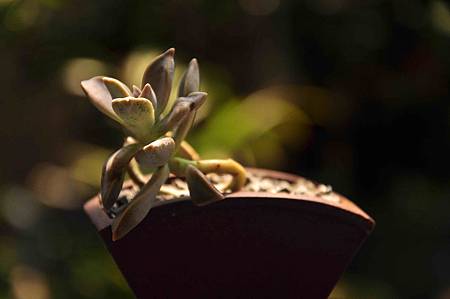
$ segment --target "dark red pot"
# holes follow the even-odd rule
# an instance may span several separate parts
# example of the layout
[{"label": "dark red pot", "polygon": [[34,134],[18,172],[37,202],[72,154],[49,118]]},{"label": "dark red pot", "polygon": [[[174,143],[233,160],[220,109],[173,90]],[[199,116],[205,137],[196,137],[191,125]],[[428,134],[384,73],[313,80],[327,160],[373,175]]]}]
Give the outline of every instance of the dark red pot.
[{"label": "dark red pot", "polygon": [[[279,194],[238,192],[227,196],[225,200],[205,207],[196,207],[189,201],[179,201],[154,208],[142,223],[119,241],[112,242],[110,221],[99,207],[97,197],[86,203],[85,210],[97,229],[137,298],[323,298],[327,298],[346,267],[374,226],[374,221],[351,201],[342,197],[338,204],[317,198]],[[250,171],[263,173],[267,176],[293,181],[299,177],[273,171],[250,169]]]}]

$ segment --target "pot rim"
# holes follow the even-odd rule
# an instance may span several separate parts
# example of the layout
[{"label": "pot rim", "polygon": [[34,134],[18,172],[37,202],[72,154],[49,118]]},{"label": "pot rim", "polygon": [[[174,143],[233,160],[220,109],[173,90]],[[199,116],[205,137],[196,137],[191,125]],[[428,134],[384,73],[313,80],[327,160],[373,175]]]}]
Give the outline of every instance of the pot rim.
[{"label": "pot rim", "polygon": [[[244,191],[240,191],[226,194],[224,200],[229,199],[235,201],[257,200],[262,204],[273,204],[289,208],[297,207],[301,202],[301,208],[313,209],[317,213],[319,211],[326,214],[333,215],[345,220],[351,224],[359,226],[364,231],[368,234],[372,231],[375,225],[375,221],[366,213],[354,203],[342,195],[333,191],[338,196],[339,200],[335,201],[327,200],[317,196],[301,195],[297,195],[285,193],[253,192]],[[84,205],[84,209],[91,219],[98,231],[102,230],[111,225],[112,221],[103,211],[100,206],[98,194]],[[264,175],[276,179],[280,179],[293,182],[304,177],[288,173],[266,169],[245,167],[250,172],[256,174]],[[159,201],[155,204],[154,208],[167,205],[185,203],[191,198],[187,197],[182,197],[174,199]]]}]

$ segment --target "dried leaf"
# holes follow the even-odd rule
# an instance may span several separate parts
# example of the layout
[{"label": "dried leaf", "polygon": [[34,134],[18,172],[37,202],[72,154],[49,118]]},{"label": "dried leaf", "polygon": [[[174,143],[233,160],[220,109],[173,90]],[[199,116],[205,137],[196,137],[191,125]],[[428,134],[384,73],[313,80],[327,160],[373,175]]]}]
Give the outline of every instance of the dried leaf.
[{"label": "dried leaf", "polygon": [[115,241],[120,239],[123,237],[139,224],[146,216],[156,201],[156,197],[161,187],[167,179],[169,175],[169,167],[166,165],[157,170],[152,176],[149,182],[147,183],[119,216],[115,218],[112,224],[112,240]]},{"label": "dried leaf", "polygon": [[199,69],[198,64],[196,59],[195,58],[191,60],[185,73],[184,73],[179,86],[178,95],[180,97],[187,96],[191,93],[194,92],[199,91],[200,79]]},{"label": "dried leaf", "polygon": [[151,85],[155,92],[158,104],[156,111],[156,115],[159,116],[164,110],[167,104],[170,95],[172,83],[174,72],[174,57],[175,49],[171,48],[164,53],[156,58],[146,69],[144,73],[142,83],[143,88],[147,82]]},{"label": "dried leaf", "polygon": [[167,163],[171,156],[175,148],[175,144],[174,140],[170,137],[163,137],[147,145],[140,151],[136,155],[136,160],[143,166],[149,168],[154,168],[159,167]]},{"label": "dried leaf", "polygon": [[139,98],[128,97],[124,98],[117,98],[112,101],[112,107],[114,111],[120,118],[125,127],[141,142],[146,142],[151,136],[151,130],[155,121],[153,105],[149,100],[144,98]]},{"label": "dried leaf", "polygon": [[127,166],[129,162],[140,148],[139,144],[130,144],[123,147],[112,154],[103,166],[101,182],[101,197],[103,208],[108,212],[114,204],[122,188],[125,172]]},{"label": "dried leaf", "polygon": [[224,195],[218,190],[214,186],[200,170],[193,166],[189,165],[186,170],[186,181],[187,181],[191,199],[193,203],[199,206],[203,206],[223,199]]},{"label": "dried leaf", "polygon": [[81,86],[83,90],[97,109],[111,118],[115,120],[120,123],[122,123],[122,121],[117,115],[114,111],[112,107],[112,98],[111,94],[103,80],[104,76],[97,76],[87,80],[81,81]]}]

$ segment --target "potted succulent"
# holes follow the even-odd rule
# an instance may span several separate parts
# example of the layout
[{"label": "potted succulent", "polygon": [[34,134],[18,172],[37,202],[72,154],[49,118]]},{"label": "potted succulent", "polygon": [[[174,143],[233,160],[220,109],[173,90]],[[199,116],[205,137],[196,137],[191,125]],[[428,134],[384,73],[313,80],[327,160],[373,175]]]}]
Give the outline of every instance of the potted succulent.
[{"label": "potted succulent", "polygon": [[[327,298],[346,266],[373,228],[375,222],[351,201],[332,191],[330,187],[294,175],[266,170],[245,168],[233,160],[202,160],[193,148],[184,140],[193,123],[197,111],[207,98],[207,94],[200,91],[200,75],[197,61],[192,59],[180,83],[176,101],[167,109],[174,72],[174,49],[169,49],[154,60],[145,70],[141,86],[129,88],[123,83],[110,77],[98,76],[82,82],[82,88],[90,100],[99,110],[119,123],[126,132],[123,145],[107,159],[103,168],[100,194],[85,204],[85,211],[94,224],[137,298],[291,297],[296,298]],[[123,97],[113,98],[111,89],[119,91]],[[125,181],[126,172],[130,179]]]}]

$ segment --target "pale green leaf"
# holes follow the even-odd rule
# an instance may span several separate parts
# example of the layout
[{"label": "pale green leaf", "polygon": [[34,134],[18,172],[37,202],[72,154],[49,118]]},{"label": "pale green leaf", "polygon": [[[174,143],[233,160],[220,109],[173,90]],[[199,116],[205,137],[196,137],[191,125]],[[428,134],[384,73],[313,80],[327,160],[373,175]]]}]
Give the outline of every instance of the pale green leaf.
[{"label": "pale green leaf", "polygon": [[154,124],[155,118],[153,106],[149,100],[144,98],[139,98],[127,97],[125,98],[117,98],[112,101],[112,107],[114,111],[119,117],[124,125],[139,141],[143,143],[148,142],[148,140],[151,136],[152,128]]},{"label": "pale green leaf", "polygon": [[163,137],[147,145],[140,151],[136,155],[136,159],[143,167],[150,168],[154,168],[159,167],[167,163],[171,156],[175,148],[175,144],[174,140],[170,137]]}]

